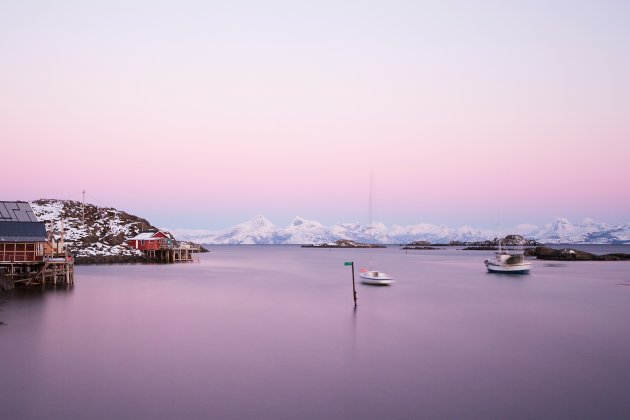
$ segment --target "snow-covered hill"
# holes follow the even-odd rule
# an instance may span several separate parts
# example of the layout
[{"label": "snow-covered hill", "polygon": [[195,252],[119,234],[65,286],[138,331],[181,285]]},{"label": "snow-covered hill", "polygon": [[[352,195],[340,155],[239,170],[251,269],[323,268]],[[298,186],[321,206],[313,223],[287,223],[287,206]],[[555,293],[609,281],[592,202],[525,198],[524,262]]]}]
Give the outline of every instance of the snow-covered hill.
[{"label": "snow-covered hill", "polygon": [[125,243],[125,238],[131,237],[146,229],[156,229],[146,220],[112,208],[97,207],[91,204],[85,204],[85,223],[83,223],[83,216],[82,203],[75,201],[41,199],[30,203],[34,213],[40,221],[46,222],[49,230],[51,224],[55,239],[59,239],[63,230],[65,239],[69,244],[69,248],[75,257],[113,256],[126,257],[142,257],[142,252],[132,248]]},{"label": "snow-covered hill", "polygon": [[388,227],[383,224],[375,224],[370,227],[355,223],[342,223],[327,227],[316,221],[307,220],[297,216],[287,228],[278,227],[263,216],[259,215],[248,221],[228,229],[217,231],[182,229],[170,229],[177,239],[210,244],[306,244],[331,243],[340,239],[346,239],[358,242],[389,244],[405,244],[414,241],[427,241],[431,243],[448,243],[452,241],[467,242],[490,240],[500,235],[519,234],[527,238],[543,243],[603,244],[630,243],[630,224],[617,225],[613,226],[587,219],[576,225],[563,218],[558,218],[553,222],[543,226],[527,225],[520,225],[513,228],[504,229],[500,232],[466,226],[454,228],[443,225],[435,225],[424,223],[406,226],[395,225]]}]

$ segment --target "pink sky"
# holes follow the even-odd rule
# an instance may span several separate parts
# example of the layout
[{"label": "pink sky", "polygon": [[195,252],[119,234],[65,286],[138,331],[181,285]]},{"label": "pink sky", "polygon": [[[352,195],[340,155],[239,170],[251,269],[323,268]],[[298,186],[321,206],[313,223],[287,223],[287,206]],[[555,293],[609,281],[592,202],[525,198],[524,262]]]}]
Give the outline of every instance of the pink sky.
[{"label": "pink sky", "polygon": [[524,223],[545,223],[560,215],[578,221],[586,217],[611,223],[630,222],[630,195],[625,190],[630,170],[630,8],[625,2],[529,2],[529,6],[506,5],[501,2],[313,2],[309,7],[288,2],[232,2],[214,5],[206,2],[30,2],[0,3],[0,151],[6,175],[0,199],[80,198],[84,188],[91,203],[123,209],[168,227],[222,228],[262,213],[281,226],[297,215],[329,223],[349,221],[367,222],[369,171],[374,171],[374,219],[388,224],[437,223],[486,227]]}]

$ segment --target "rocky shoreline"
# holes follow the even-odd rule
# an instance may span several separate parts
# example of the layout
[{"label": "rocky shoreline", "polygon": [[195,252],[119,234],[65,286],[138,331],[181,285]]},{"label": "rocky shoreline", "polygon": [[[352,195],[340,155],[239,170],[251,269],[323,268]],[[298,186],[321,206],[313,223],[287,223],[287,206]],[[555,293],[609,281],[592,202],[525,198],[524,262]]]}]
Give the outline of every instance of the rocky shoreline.
[{"label": "rocky shoreline", "polygon": [[462,251],[495,251],[499,249],[499,244],[504,247],[517,246],[538,246],[543,244],[541,244],[532,239],[527,239],[520,235],[508,235],[503,238],[496,238],[486,241],[452,241],[446,244],[436,244],[426,241],[414,241],[401,248],[406,250],[411,249],[421,250],[428,249],[442,249],[442,247],[455,246],[463,246]]},{"label": "rocky shoreline", "polygon": [[565,261],[630,261],[630,254],[622,253],[617,253],[598,255],[570,248],[562,249],[553,249],[548,247],[540,246],[535,248],[530,248],[525,250],[525,255],[530,256],[534,256],[540,260]]},{"label": "rocky shoreline", "polygon": [[[143,255],[96,255],[94,256],[82,256],[74,257],[74,261],[75,265],[86,265],[109,264],[124,264],[149,263],[153,264],[162,262],[150,259]],[[211,252],[202,246],[200,250],[201,253]]]},{"label": "rocky shoreline", "polygon": [[405,250],[433,250],[442,249],[437,246],[441,246],[443,245],[435,244],[431,244],[430,242],[426,241],[415,241],[408,244],[407,244],[400,249]]},{"label": "rocky shoreline", "polygon": [[431,243],[427,241],[415,241],[405,245],[402,249],[405,250],[429,250],[442,249],[441,247],[463,246],[462,250],[498,250],[499,244],[506,247],[515,246],[538,246],[543,245],[532,239],[527,239],[520,235],[511,234],[506,236],[503,238],[494,238],[493,240],[479,241],[452,241],[448,243]]},{"label": "rocky shoreline", "polygon": [[533,240],[528,240],[519,235],[509,235],[502,239],[496,238],[492,241],[474,242],[458,242],[454,241],[447,244],[434,244],[424,241],[416,241],[406,245],[401,249],[406,250],[421,250],[444,249],[436,247],[449,246],[466,246],[460,250],[483,251],[498,251],[500,242],[502,246],[508,247],[515,246],[524,246],[523,252],[526,256],[535,257],[540,260],[565,261],[630,261],[630,254],[622,253],[614,253],[602,255],[598,255],[570,248],[562,249],[556,249],[544,246]]},{"label": "rocky shoreline", "polygon": [[151,262],[144,256],[113,255],[99,255],[97,256],[83,256],[75,257],[74,260],[75,265],[86,265],[109,264],[118,264],[141,263],[146,263]]},{"label": "rocky shoreline", "polygon": [[504,246],[541,246],[542,244],[532,239],[528,239],[520,235],[511,234],[501,238],[494,238],[493,240],[464,242],[460,241],[452,241],[448,244],[451,246],[466,246],[476,250],[481,249],[487,250],[496,249],[499,245]]}]

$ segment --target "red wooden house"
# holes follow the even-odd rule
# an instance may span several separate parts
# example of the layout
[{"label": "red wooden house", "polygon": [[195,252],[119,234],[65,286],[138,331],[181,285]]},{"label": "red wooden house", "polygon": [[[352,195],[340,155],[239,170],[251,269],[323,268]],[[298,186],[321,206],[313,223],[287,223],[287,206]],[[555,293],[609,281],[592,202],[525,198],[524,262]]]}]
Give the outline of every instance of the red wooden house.
[{"label": "red wooden house", "polygon": [[29,262],[42,261],[44,258],[44,247],[47,238],[45,224],[37,219],[32,210],[29,203],[16,201],[0,201],[0,262]]},{"label": "red wooden house", "polygon": [[173,245],[172,239],[164,231],[159,231],[155,232],[143,232],[131,238],[127,239],[127,243],[134,248],[144,251],[152,251],[167,248]]}]

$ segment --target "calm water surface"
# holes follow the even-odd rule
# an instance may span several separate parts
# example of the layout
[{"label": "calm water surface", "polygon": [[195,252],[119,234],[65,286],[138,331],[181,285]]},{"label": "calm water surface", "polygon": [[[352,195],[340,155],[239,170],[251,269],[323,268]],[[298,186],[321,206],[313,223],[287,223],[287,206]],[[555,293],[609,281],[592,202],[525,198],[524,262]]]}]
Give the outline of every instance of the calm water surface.
[{"label": "calm water surface", "polygon": [[[487,274],[482,263],[492,252],[447,250],[408,252],[393,248],[374,250],[331,250],[281,246],[215,246],[198,264],[78,266],[73,290],[17,290],[0,309],[0,361],[0,418],[15,419],[416,419],[420,418],[521,419],[630,418],[630,262],[534,263],[531,275],[517,276]],[[393,287],[381,288],[357,284],[359,305],[353,309],[350,267],[343,267],[344,260],[386,271],[399,279]],[[621,247],[612,252],[629,252]]]}]

